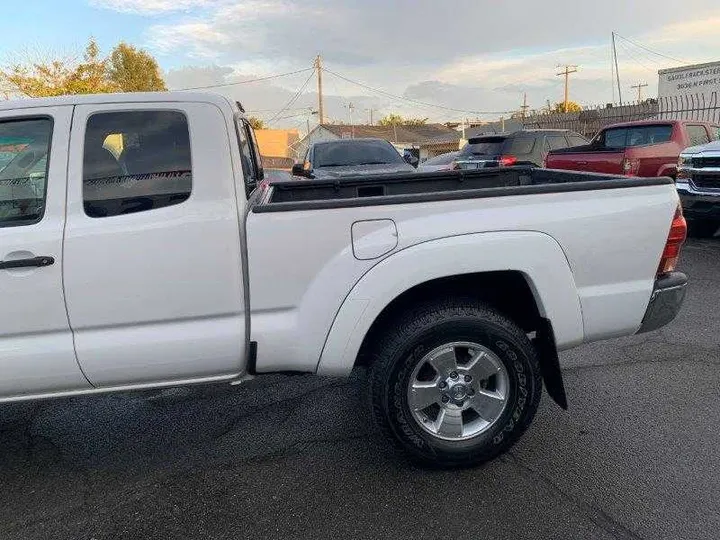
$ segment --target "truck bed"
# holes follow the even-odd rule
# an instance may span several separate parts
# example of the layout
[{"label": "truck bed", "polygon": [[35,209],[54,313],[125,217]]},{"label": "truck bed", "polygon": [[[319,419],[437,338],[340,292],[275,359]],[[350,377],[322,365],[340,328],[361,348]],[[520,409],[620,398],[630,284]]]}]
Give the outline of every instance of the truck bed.
[{"label": "truck bed", "polygon": [[350,177],[342,180],[305,180],[274,182],[253,208],[255,213],[334,208],[403,204],[418,202],[482,198],[524,195],[536,193],[552,193],[612,189],[669,184],[671,180],[667,178],[628,178],[624,176],[530,168],[499,168],[491,170],[465,170],[422,173]]}]

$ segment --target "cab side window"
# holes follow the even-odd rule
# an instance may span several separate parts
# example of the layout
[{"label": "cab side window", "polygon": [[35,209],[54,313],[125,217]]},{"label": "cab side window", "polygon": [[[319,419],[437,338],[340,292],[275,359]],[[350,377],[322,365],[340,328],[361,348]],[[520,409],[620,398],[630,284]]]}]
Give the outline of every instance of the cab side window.
[{"label": "cab side window", "polygon": [[93,114],[88,120],[85,137],[83,167],[83,200],[86,214],[91,217],[100,218],[151,210],[183,203],[190,197],[192,189],[192,171],[189,130],[186,116],[180,111],[131,111],[100,113]]},{"label": "cab side window", "polygon": [[29,225],[39,222],[44,216],[49,152],[54,122],[49,118],[25,119],[9,120],[0,122],[0,227]]}]

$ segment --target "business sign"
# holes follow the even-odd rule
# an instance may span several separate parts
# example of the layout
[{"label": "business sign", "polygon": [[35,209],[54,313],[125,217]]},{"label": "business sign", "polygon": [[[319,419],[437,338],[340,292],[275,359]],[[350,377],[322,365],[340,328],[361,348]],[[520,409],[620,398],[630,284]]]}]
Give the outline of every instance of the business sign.
[{"label": "business sign", "polygon": [[663,98],[673,98],[683,96],[695,96],[709,104],[715,93],[715,99],[720,99],[720,62],[693,65],[676,68],[661,70],[659,72],[658,96],[662,103]]}]

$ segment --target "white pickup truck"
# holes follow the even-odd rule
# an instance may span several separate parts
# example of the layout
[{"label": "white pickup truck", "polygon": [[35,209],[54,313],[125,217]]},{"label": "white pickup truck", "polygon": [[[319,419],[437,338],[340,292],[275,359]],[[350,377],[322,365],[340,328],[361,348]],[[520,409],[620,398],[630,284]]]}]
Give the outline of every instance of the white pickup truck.
[{"label": "white pickup truck", "polygon": [[367,366],[372,412],[380,427],[411,456],[425,463],[446,466],[480,463],[507,449],[529,425],[538,407],[543,382],[556,403],[567,407],[557,351],[592,341],[651,330],[673,320],[682,302],[687,277],[673,270],[686,232],[674,184],[665,178],[628,178],[521,168],[266,183],[253,134],[239,106],[219,96],[187,93],[123,94],[0,102],[0,402],[221,381],[238,382],[264,373],[305,372],[344,377],[356,366]]}]

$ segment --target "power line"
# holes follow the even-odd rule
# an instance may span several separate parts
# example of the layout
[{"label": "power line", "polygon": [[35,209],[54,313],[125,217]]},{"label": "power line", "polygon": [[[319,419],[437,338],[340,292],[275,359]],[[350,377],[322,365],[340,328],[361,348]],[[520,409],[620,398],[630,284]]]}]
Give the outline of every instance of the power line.
[{"label": "power line", "polygon": [[193,90],[224,87],[253,83],[297,74],[309,71],[315,69],[311,67],[312,68],[306,68],[290,72],[272,75],[249,80],[235,82],[229,83],[225,83],[202,86],[179,88],[174,90],[182,91]]},{"label": "power line", "polygon": [[623,42],[619,42],[622,49],[627,55],[633,59],[636,64],[645,69],[654,73],[658,70],[650,67],[645,64],[636,56],[631,51]]},{"label": "power line", "polygon": [[501,114],[508,114],[514,111],[478,111],[458,109],[442,105],[429,103],[416,100],[402,96],[395,95],[380,89],[375,88],[360,82],[350,79],[330,70],[326,68],[322,68],[323,71],[341,79],[345,81],[375,92],[385,96],[422,106],[431,108],[435,108],[462,113],[470,113],[478,115]]},{"label": "power line", "polygon": [[685,64],[691,63],[684,60],[678,59],[653,50],[642,44],[634,41],[619,34],[615,33],[615,35],[632,44],[635,46],[645,50],[646,51],[655,55],[680,63]]},{"label": "power line", "polygon": [[279,110],[273,117],[269,119],[267,123],[269,124],[276,120],[279,116],[295,103],[302,93],[309,82],[315,74],[315,70],[313,67],[310,74],[308,77],[293,96],[284,107]]},{"label": "power line", "polygon": [[638,82],[638,84],[636,85],[632,85],[631,88],[633,89],[637,89],[638,91],[638,103],[642,102],[642,89],[649,86],[647,85],[649,84],[642,82]]}]

